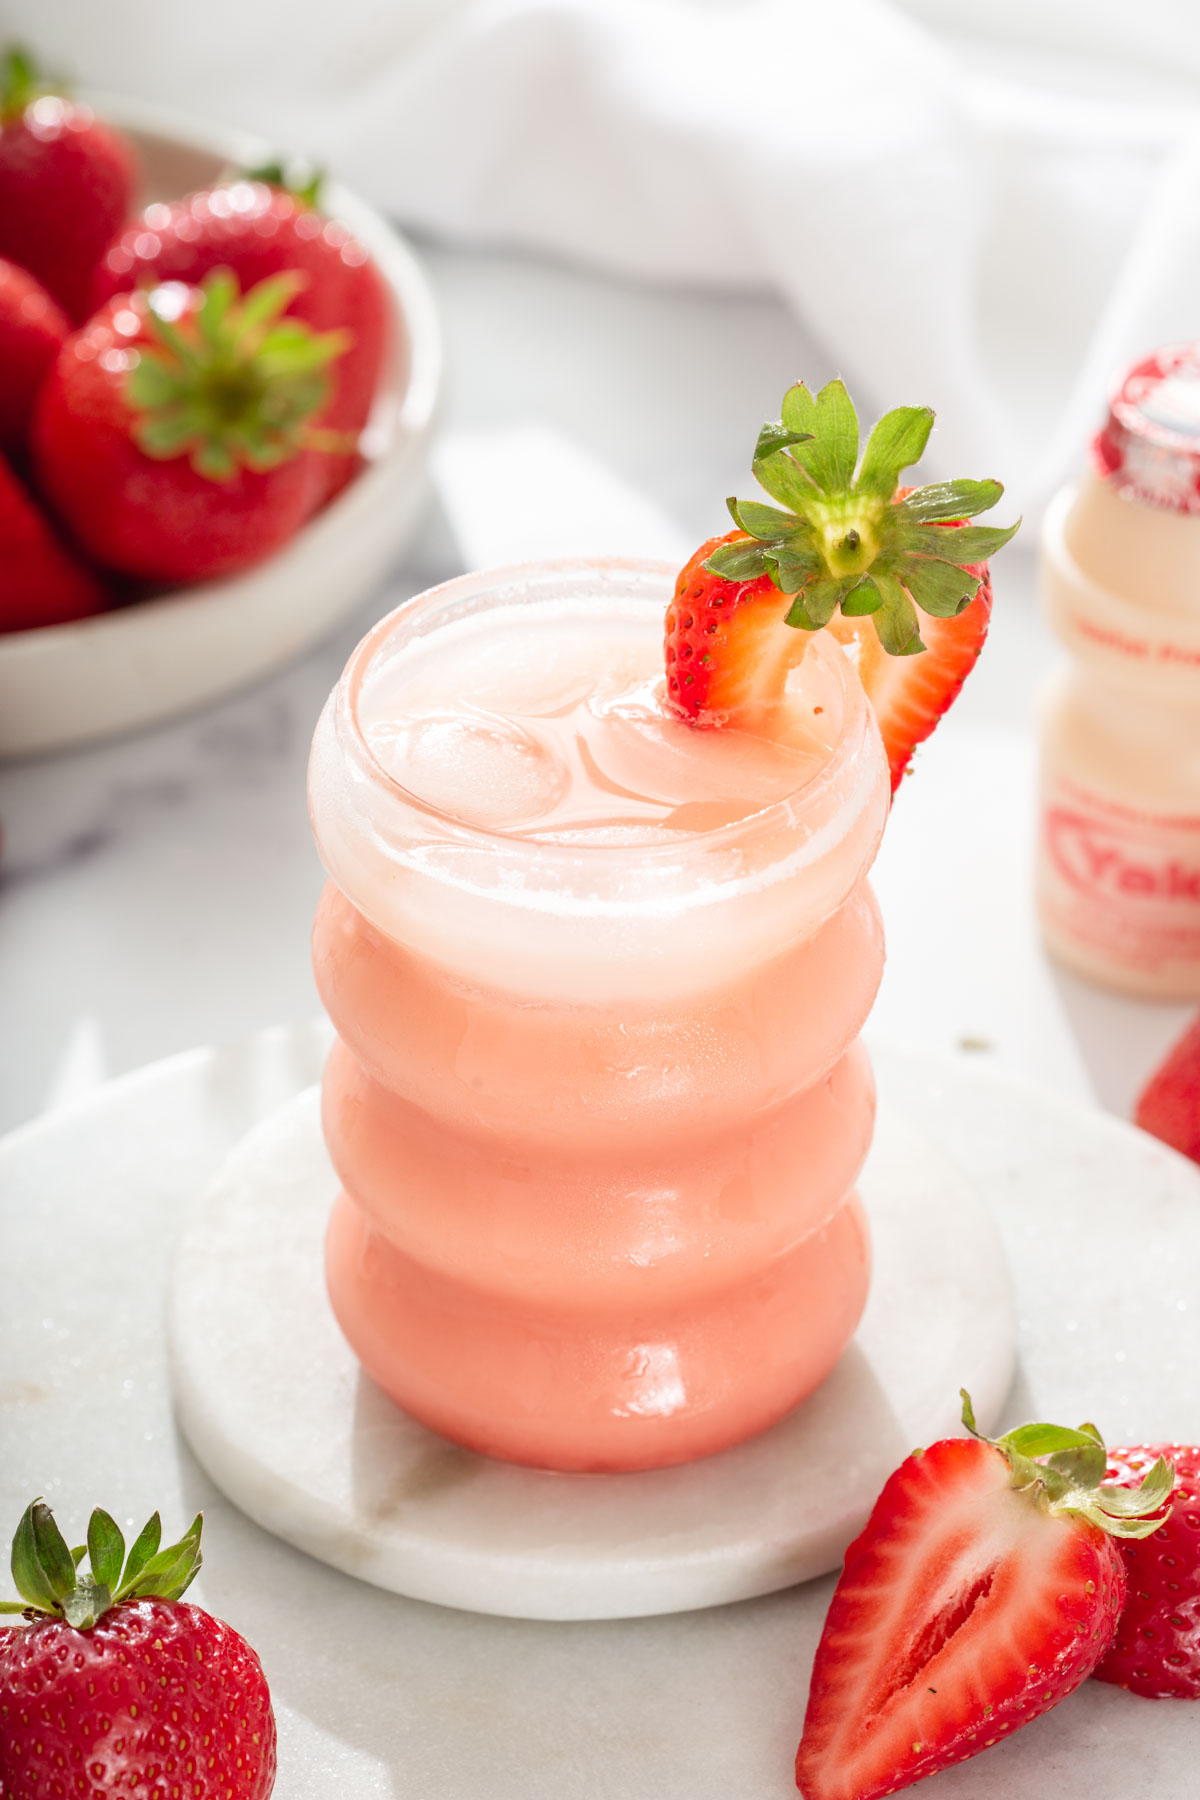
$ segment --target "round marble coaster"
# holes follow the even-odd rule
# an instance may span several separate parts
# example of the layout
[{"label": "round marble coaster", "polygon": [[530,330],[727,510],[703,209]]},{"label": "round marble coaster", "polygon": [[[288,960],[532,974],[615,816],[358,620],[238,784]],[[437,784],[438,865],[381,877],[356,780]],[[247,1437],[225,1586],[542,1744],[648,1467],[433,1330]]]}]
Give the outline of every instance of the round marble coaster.
[{"label": "round marble coaster", "polygon": [[337,1184],[320,1136],[317,1089],[309,1089],[271,1115],[238,1146],[184,1231],[169,1287],[168,1344],[177,1417],[196,1455],[218,1486],[257,1523],[314,1556],[380,1587],[446,1605],[503,1615],[560,1620],[627,1617],[697,1608],[767,1593],[830,1570],[861,1526],[887,1474],[914,1445],[957,1429],[957,1389],[968,1386],[984,1422],[997,1418],[1014,1370],[1014,1319],[1006,1261],[994,1225],[967,1178],[931,1138],[883,1107],[861,1190],[872,1221],[876,1262],[871,1297],[859,1331],[835,1372],[815,1395],[771,1430],[729,1452],[681,1468],[619,1476],[553,1474],[500,1463],[460,1449],[404,1415],[365,1378],[336,1326],[323,1287],[322,1240]]}]

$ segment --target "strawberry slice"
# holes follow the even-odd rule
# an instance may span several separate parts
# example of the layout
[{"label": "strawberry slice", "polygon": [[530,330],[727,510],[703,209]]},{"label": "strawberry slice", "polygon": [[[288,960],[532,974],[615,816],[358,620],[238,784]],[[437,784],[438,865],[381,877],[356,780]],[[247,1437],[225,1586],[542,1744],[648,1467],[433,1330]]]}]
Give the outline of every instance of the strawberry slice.
[{"label": "strawberry slice", "polygon": [[[1111,1644],[1126,1593],[1124,1566],[1116,1540],[1146,1537],[1158,1528],[1175,1478],[1170,1463],[1155,1459],[1134,1491],[1105,1483],[1106,1455],[1101,1436],[1090,1423],[1076,1431],[1031,1423],[1000,1438],[946,1439],[910,1456],[887,1482],[863,1533],[849,1549],[817,1651],[795,1777],[805,1800],[878,1800],[982,1750],[1059,1703],[1089,1675]],[[964,1425],[975,1432],[970,1402],[964,1393]]]},{"label": "strawberry slice", "polygon": [[965,520],[992,507],[1004,491],[997,481],[952,481],[915,489],[898,487],[900,473],[922,455],[935,417],[929,408],[898,408],[876,423],[860,456],[858,418],[841,381],[832,381],[814,398],[801,382],[785,394],[780,420],[762,427],[752,465],[757,480],[780,507],[730,499],[736,531],[702,546],[681,573],[666,621],[667,702],[696,725],[765,728],[812,631],[828,627],[850,652],[879,719],[896,790],[917,745],[926,738],[956,696],[982,648],[992,605],[986,558],[1009,540],[1017,529],[966,525]]},{"label": "strawberry slice", "polygon": [[1199,1014],[1150,1079],[1137,1101],[1135,1120],[1141,1128],[1200,1164],[1200,1018]]}]

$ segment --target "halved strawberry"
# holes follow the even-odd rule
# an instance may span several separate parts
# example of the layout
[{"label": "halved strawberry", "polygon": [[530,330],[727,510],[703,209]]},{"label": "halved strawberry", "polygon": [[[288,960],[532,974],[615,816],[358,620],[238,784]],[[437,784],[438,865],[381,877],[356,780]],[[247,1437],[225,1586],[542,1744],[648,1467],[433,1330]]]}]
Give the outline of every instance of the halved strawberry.
[{"label": "halved strawberry", "polygon": [[801,383],[785,394],[780,421],[763,426],[752,463],[757,480],[789,510],[730,499],[736,531],[702,546],[680,575],[666,625],[668,703],[694,724],[754,726],[782,699],[789,672],[804,655],[807,632],[828,627],[849,650],[877,714],[891,764],[893,792],[907,769],[914,748],[927,737],[960,689],[986,637],[992,601],[985,558],[1008,541],[1016,530],[966,525],[964,520],[993,506],[1004,490],[996,481],[953,481],[916,489],[899,488],[899,474],[922,455],[934,419],[928,408],[899,408],[877,422],[860,457],[858,418],[841,381],[833,381],[814,398]]},{"label": "halved strawberry", "polygon": [[1140,1127],[1200,1164],[1200,1014],[1195,1019],[1152,1076],[1136,1102],[1135,1120]]},{"label": "halved strawberry", "polygon": [[[817,1650],[795,1776],[805,1800],[878,1800],[988,1747],[1061,1701],[1091,1673],[1113,1638],[1127,1588],[1117,1538],[1145,1537],[1158,1528],[1175,1475],[1166,1461],[1154,1461],[1135,1491],[1105,1484],[1104,1442],[1090,1423],[1076,1431],[1033,1423],[997,1439],[946,1439],[910,1456],[886,1483],[863,1534],[850,1546]],[[964,1394],[964,1424],[974,1432],[970,1402]]]}]

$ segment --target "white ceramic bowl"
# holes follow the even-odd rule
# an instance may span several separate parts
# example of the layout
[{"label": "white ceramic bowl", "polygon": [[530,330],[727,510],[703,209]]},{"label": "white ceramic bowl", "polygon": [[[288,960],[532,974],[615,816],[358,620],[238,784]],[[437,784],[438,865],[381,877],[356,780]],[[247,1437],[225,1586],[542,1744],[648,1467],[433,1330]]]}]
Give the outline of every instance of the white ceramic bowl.
[{"label": "white ceramic bowl", "polygon": [[[0,757],[8,758],[61,748],[143,727],[204,704],[281,666],[321,636],[363,600],[411,536],[427,496],[426,457],[441,377],[441,335],[435,306],[425,275],[409,247],[377,212],[332,180],[325,185],[322,208],[345,223],[373,255],[391,290],[395,307],[397,352],[385,370],[366,440],[368,464],[279,554],[241,574],[156,597],[73,624],[0,635]],[[97,98],[96,110],[126,131],[142,156],[147,200],[174,198],[207,185],[225,168],[263,162],[273,148],[253,138],[195,128],[160,110]]]}]

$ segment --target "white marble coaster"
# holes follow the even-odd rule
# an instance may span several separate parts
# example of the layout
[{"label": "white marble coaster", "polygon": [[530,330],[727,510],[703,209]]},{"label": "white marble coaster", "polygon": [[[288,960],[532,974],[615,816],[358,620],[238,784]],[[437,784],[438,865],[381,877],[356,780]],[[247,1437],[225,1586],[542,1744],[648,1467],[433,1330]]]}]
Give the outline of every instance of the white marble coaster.
[{"label": "white marble coaster", "polygon": [[985,1423],[998,1418],[1014,1368],[1014,1320],[1007,1265],[995,1227],[969,1180],[932,1139],[884,1107],[861,1189],[874,1230],[875,1272],[865,1319],[839,1366],[818,1393],[768,1432],[734,1450],[683,1467],[626,1475],[558,1475],[500,1463],[460,1449],[402,1414],[363,1374],[340,1334],[324,1293],[323,1230],[337,1186],[320,1137],[317,1090],[311,1088],[270,1116],[239,1144],[187,1227],[176,1256],[169,1294],[168,1337],[176,1413],[192,1448],[216,1484],[257,1523],[324,1562],[393,1592],[480,1612],[557,1620],[629,1617],[698,1608],[771,1592],[835,1568],[891,1469],[917,1444],[957,1430],[957,1389],[967,1386]]}]

